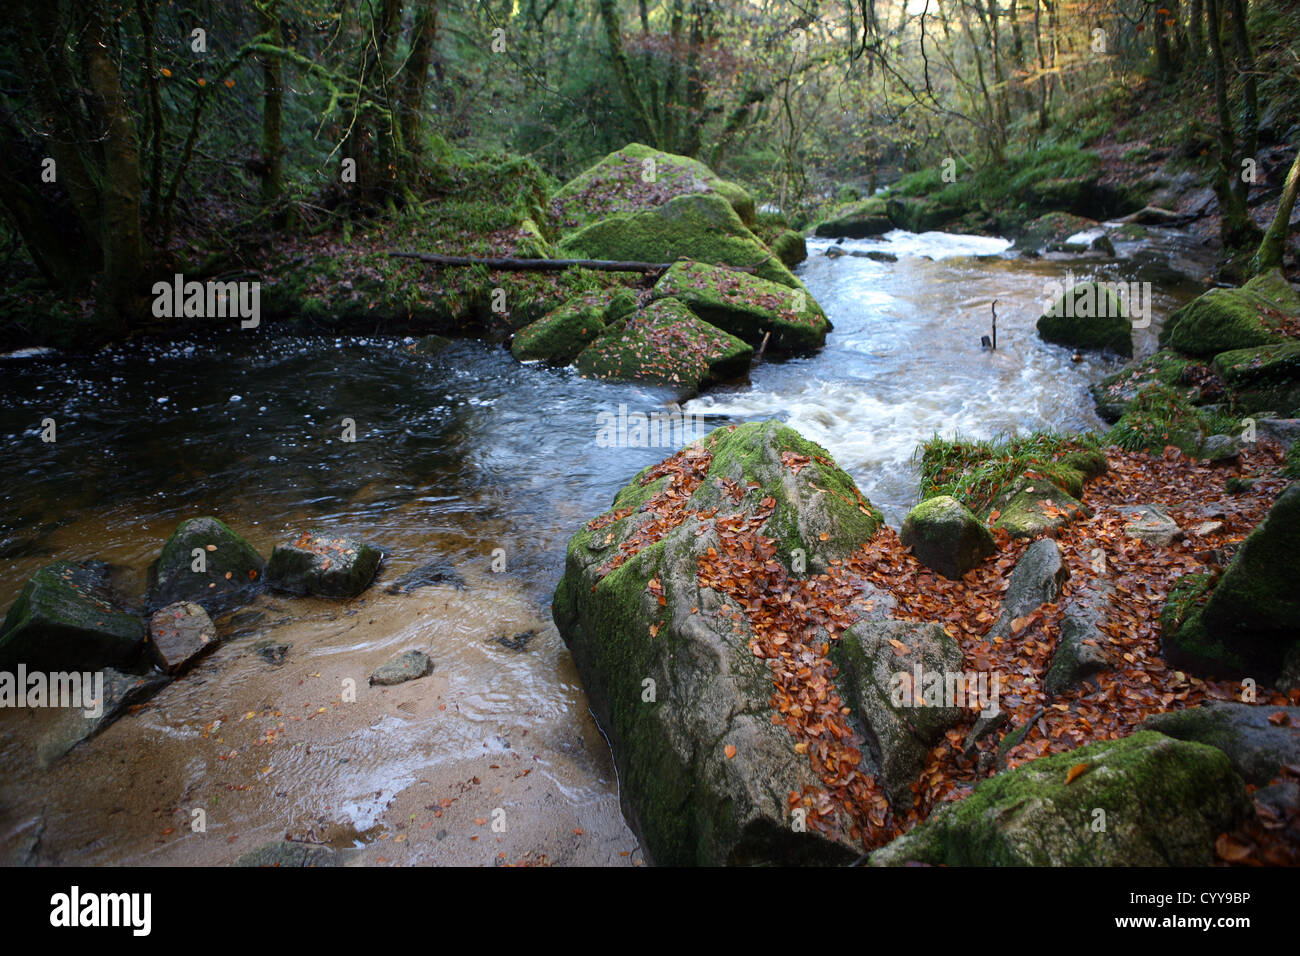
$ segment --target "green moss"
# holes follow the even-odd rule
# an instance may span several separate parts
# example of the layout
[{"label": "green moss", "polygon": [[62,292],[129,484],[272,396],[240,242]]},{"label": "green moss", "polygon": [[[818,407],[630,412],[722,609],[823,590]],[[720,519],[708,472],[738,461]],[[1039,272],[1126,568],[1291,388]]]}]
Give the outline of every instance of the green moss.
[{"label": "green moss", "polygon": [[807,247],[803,234],[787,229],[777,234],[770,242],[770,246],[785,266],[791,269],[807,259]]},{"label": "green moss", "polygon": [[1284,318],[1300,314],[1300,298],[1276,272],[1253,278],[1240,289],[1212,289],[1173,313],[1162,328],[1159,341],[1189,355],[1208,357],[1224,352],[1273,344],[1279,340],[1275,328]]},{"label": "green moss", "polygon": [[822,347],[830,324],[820,306],[802,286],[795,290],[751,275],[708,264],[683,260],[673,264],[656,284],[653,294],[655,298],[673,297],[683,302],[701,319],[754,345],[759,345],[770,332],[768,348],[775,351],[809,351]]},{"label": "green moss", "polygon": [[881,235],[895,228],[889,216],[886,200],[879,197],[872,197],[851,204],[833,209],[827,218],[816,226],[814,232],[816,236],[831,238],[861,238]]},{"label": "green moss", "polygon": [[1026,437],[979,441],[933,437],[921,447],[921,492],[923,499],[949,494],[977,513],[987,511],[997,496],[1010,489],[1026,472],[1042,476],[1045,480],[1077,498],[1085,482],[1102,473],[1105,459],[1095,435],[1057,435],[1050,433],[1035,433]]},{"label": "green moss", "polygon": [[1045,341],[1081,349],[1110,350],[1125,356],[1132,356],[1132,342],[1130,322],[1119,298],[1111,288],[1094,282],[1084,282],[1076,285],[1061,296],[1049,311],[1038,320],[1037,331]]},{"label": "green moss", "polygon": [[1275,344],[1223,352],[1216,355],[1213,362],[1214,368],[1230,387],[1237,388],[1292,382],[1300,376],[1300,342]]},{"label": "green moss", "polygon": [[1160,383],[1171,386],[1179,385],[1197,363],[1180,356],[1168,349],[1160,349],[1149,357],[1129,364],[1119,371],[1108,376],[1091,388],[1091,392],[1101,417],[1112,423],[1121,417],[1144,386],[1151,383]]},{"label": "green moss", "polygon": [[1117,423],[1107,432],[1106,440],[1127,450],[1157,453],[1172,444],[1192,456],[1198,453],[1207,436],[1213,434],[1222,423],[1214,416],[1190,404],[1186,393],[1161,384],[1151,384],[1141,389]]},{"label": "green moss", "polygon": [[563,254],[579,257],[656,262],[671,262],[683,257],[703,262],[736,266],[755,266],[757,276],[794,288],[800,288],[799,282],[746,227],[726,201],[714,195],[687,195],[677,197],[654,209],[611,216],[566,237],[559,248]]},{"label": "green moss", "polygon": [[564,305],[516,333],[511,345],[511,353],[520,361],[539,360],[568,365],[595,338],[604,331],[605,311],[596,306],[583,304],[580,299]]}]

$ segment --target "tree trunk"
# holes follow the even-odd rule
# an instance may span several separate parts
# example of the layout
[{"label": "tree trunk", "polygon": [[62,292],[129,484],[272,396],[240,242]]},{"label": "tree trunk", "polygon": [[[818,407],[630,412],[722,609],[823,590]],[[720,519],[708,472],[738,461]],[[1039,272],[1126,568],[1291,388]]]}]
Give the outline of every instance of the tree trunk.
[{"label": "tree trunk", "polygon": [[1286,178],[1277,210],[1271,224],[1265,233],[1252,265],[1253,271],[1257,274],[1282,266],[1291,217],[1300,187],[1300,151],[1299,149]]},{"label": "tree trunk", "polygon": [[418,157],[423,154],[424,144],[422,132],[424,101],[437,34],[437,22],[438,10],[436,0],[423,0],[417,12],[412,31],[411,51],[404,70],[399,110],[401,125],[403,146],[411,156]]},{"label": "tree trunk", "polygon": [[[279,55],[263,54],[263,106],[261,155],[263,166],[262,173],[261,198],[264,205],[276,204],[283,192],[283,160],[284,150],[282,141],[283,95],[283,64]],[[283,44],[282,32],[277,0],[264,0],[257,4],[259,31],[267,36],[267,43],[277,47]]]},{"label": "tree trunk", "polygon": [[651,123],[644,101],[638,91],[622,41],[620,24],[614,0],[599,0],[599,10],[610,51],[611,60],[625,103],[631,112],[638,133],[647,144],[658,148],[662,147]]}]

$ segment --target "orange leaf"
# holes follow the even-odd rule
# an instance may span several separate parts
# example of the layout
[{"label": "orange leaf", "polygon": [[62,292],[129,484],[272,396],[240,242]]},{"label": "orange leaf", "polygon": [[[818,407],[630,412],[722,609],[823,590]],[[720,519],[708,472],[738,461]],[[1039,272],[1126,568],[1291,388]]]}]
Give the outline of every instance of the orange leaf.
[{"label": "orange leaf", "polygon": [[725,748],[725,755],[728,760],[733,759],[737,752],[737,749],[734,745],[728,744]]},{"label": "orange leaf", "polygon": [[1090,765],[1086,763],[1080,763],[1071,767],[1067,774],[1066,783],[1068,785],[1075,779],[1084,773],[1088,769]]}]

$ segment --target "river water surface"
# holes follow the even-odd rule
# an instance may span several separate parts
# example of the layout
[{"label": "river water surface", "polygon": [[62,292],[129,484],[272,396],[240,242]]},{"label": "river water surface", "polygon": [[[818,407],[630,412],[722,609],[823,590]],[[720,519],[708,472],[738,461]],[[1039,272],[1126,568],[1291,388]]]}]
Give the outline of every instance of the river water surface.
[{"label": "river water surface", "polygon": [[[386,552],[377,586],[348,604],[263,595],[249,608],[218,620],[224,643],[188,675],[60,760],[41,759],[59,712],[0,710],[0,861],[19,863],[227,863],[264,842],[286,838],[351,849],[363,863],[640,863],[641,850],[619,814],[616,772],[548,609],[569,536],[641,468],[666,457],[669,448],[605,448],[596,441],[602,412],[660,410],[671,397],[654,389],[585,381],[571,371],[517,363],[499,346],[464,339],[433,356],[415,354],[411,339],[278,337],[267,328],[160,344],[134,344],[76,357],[52,353],[0,359],[0,432],[9,453],[0,462],[0,606],[7,607],[36,568],[54,560],[98,558],[131,569],[138,589],[165,539],[184,518],[214,513],[263,552],[307,527],[365,538]],[[1120,260],[1014,257],[1001,239],[896,232],[883,240],[845,241],[845,250],[889,250],[899,262],[823,255],[830,242],[814,241],[800,275],[836,325],[821,353],[759,363],[749,379],[686,403],[706,430],[721,424],[776,416],[826,447],[895,526],[917,498],[916,447],[933,433],[982,437],[1033,430],[1099,428],[1086,388],[1119,363],[1042,344],[1032,331],[1049,284],[1066,276],[1154,283],[1154,321],[1135,341],[1148,352],[1162,317],[1202,289],[1207,253],[1176,232],[1119,247]],[[436,662],[432,677],[381,690],[365,683],[374,666],[409,648],[425,649]],[[385,589],[396,577],[432,561],[454,570],[461,580],[397,594]],[[291,645],[282,664],[271,664],[253,651],[265,639]],[[998,351],[981,350],[992,299],[998,299]],[[46,418],[56,422],[57,442],[40,441]],[[356,703],[340,699],[347,679],[358,687]],[[355,423],[356,442],[342,442],[345,418]]]}]

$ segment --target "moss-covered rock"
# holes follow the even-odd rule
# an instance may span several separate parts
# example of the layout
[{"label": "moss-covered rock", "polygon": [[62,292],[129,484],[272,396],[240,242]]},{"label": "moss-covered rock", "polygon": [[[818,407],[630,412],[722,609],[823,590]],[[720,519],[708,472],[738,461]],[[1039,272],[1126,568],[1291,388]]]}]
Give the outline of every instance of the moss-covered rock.
[{"label": "moss-covered rock", "polygon": [[1046,314],[1039,318],[1036,326],[1039,335],[1046,341],[1080,349],[1097,350],[1108,349],[1124,356],[1132,356],[1132,342],[1130,322],[1120,299],[1110,287],[1094,282],[1084,282],[1076,285],[1064,293]]},{"label": "moss-covered rock", "polygon": [[[771,722],[772,677],[767,666],[748,646],[752,633],[741,607],[721,590],[700,584],[701,558],[725,548],[714,517],[767,513],[756,532],[775,544],[772,559],[791,571],[804,563],[814,572],[851,553],[874,534],[882,518],[823,449],[776,421],[719,428],[672,459],[686,475],[704,471],[688,496],[656,499],[675,478],[661,469],[646,469],[616,496],[610,510],[578,531],[568,543],[565,570],[551,604],[555,622],[572,653],[598,721],[612,743],[628,818],[654,862],[668,865],[848,861],[859,852],[850,844],[792,830],[787,795],[816,780],[807,757],[796,753],[788,730]],[[665,512],[681,520],[649,535],[647,525],[665,521]]]},{"label": "moss-covered rock", "polygon": [[11,670],[21,662],[34,671],[94,670],[109,666],[132,666],[144,647],[145,631],[142,619],[121,609],[119,599],[110,586],[107,568],[103,564],[60,561],[40,569],[29,580],[9,610],[0,629],[0,669]]},{"label": "moss-covered rock", "polygon": [[793,230],[787,229],[777,234],[770,244],[771,248],[786,267],[792,269],[807,259],[807,246],[803,235]]},{"label": "moss-covered rock", "polygon": [[595,338],[605,329],[605,310],[578,300],[568,302],[515,334],[511,344],[511,353],[520,361],[540,360],[560,364],[568,364]]},{"label": "moss-covered rock", "polygon": [[1180,383],[1188,369],[1196,363],[1167,349],[1161,349],[1150,356],[1131,363],[1092,386],[1090,390],[1100,416],[1108,422],[1115,422],[1127,411],[1139,393],[1145,386],[1156,383],[1174,387]]},{"label": "moss-covered rock", "polygon": [[632,261],[673,262],[680,257],[703,262],[736,266],[754,266],[759,276],[792,288],[800,288],[798,280],[745,225],[729,203],[717,195],[691,194],[676,197],[652,209],[609,216],[567,236],[560,244],[560,253],[568,256]]},{"label": "moss-covered rock", "polygon": [[795,289],[723,267],[686,260],[677,262],[663,274],[651,293],[655,299],[672,297],[684,303],[701,319],[754,345],[759,345],[769,332],[768,349],[782,352],[815,350],[823,345],[831,325],[821,308],[803,288]]},{"label": "moss-covered rock", "polygon": [[1267,345],[1278,342],[1277,327],[1286,318],[1300,315],[1300,297],[1276,271],[1254,278],[1238,289],[1213,289],[1177,310],[1169,317],[1160,333],[1159,342],[1188,355],[1208,357],[1224,352]]},{"label": "moss-covered rock", "polygon": [[264,561],[254,548],[230,527],[215,517],[206,516],[183,521],[163,546],[160,556],[150,568],[149,605],[155,609],[181,601],[192,601],[199,604],[211,615],[246,602],[262,583]]},{"label": "moss-covered rock", "polygon": [[1214,357],[1213,366],[1226,384],[1235,389],[1239,389],[1263,385],[1272,385],[1293,383],[1300,378],[1300,343],[1295,341],[1222,352]]},{"label": "moss-covered rock", "polygon": [[[1045,479],[1020,479],[995,499],[987,517],[993,527],[1006,530],[1013,538],[1032,537],[1055,530],[1078,518],[1091,516],[1090,510],[1066,491]],[[998,512],[995,518],[992,512]]]},{"label": "moss-covered rock", "polygon": [[1025,250],[1039,250],[1052,245],[1062,243],[1072,235],[1097,228],[1100,224],[1093,220],[1063,212],[1053,212],[1039,217],[1024,224],[1015,238],[1015,248]]},{"label": "moss-covered rock", "polygon": [[[871,866],[891,866],[915,862],[955,866],[1204,866],[1216,861],[1214,846],[1217,836],[1247,820],[1253,811],[1244,784],[1222,752],[1206,745],[1179,741],[1148,731],[1035,760],[983,782],[964,800],[941,806],[927,821],[871,855]],[[1071,779],[1072,770],[1081,764],[1085,769]]]},{"label": "moss-covered rock", "polygon": [[961,215],[965,210],[963,206],[947,204],[937,197],[892,197],[887,200],[887,213],[894,227],[908,231],[918,233],[939,229]]},{"label": "moss-covered rock", "polygon": [[704,385],[745,375],[753,358],[753,348],[741,340],[695,317],[686,306],[675,298],[658,299],[631,316],[625,323],[610,328],[578,355],[574,363],[583,376],[614,381],[639,381],[662,385],[693,395]]},{"label": "moss-covered rock", "polygon": [[372,546],[350,538],[331,536],[314,530],[305,532],[292,541],[275,547],[266,566],[266,582],[272,589],[298,595],[311,595],[351,599],[365,591],[373,580],[383,554]]},{"label": "moss-covered rock", "polygon": [[815,227],[814,235],[824,238],[865,238],[881,235],[892,230],[894,225],[889,215],[886,199],[872,197],[833,209],[828,217]]},{"label": "moss-covered rock", "polygon": [[669,153],[638,143],[633,143],[610,154],[578,175],[556,192],[552,200],[552,208],[563,230],[580,229],[616,214],[653,209],[678,196],[689,194],[715,194],[727,201],[746,225],[753,226],[756,221],[754,200],[744,188],[721,178],[702,162],[685,156]]},{"label": "moss-covered rock", "polygon": [[963,504],[950,496],[942,495],[922,501],[909,512],[901,526],[900,541],[909,547],[920,562],[952,580],[959,578],[997,550],[989,529]]},{"label": "moss-covered rock", "polygon": [[[1227,755],[1234,769],[1246,782],[1262,786],[1280,775],[1284,764],[1300,765],[1300,708],[1211,700],[1201,706],[1152,716],[1143,723],[1142,729],[1155,731],[1176,739],[1192,741],[1217,748]],[[1279,713],[1287,715],[1282,722],[1271,721]]]},{"label": "moss-covered rock", "polygon": [[1262,523],[1243,542],[1206,603],[1200,620],[1203,627],[1217,641],[1229,647],[1244,660],[1246,672],[1215,674],[1227,678],[1253,676],[1262,681],[1270,681],[1280,672],[1283,658],[1300,629],[1300,589],[1295,586],[1300,577],[1300,484],[1292,484],[1280,495]]}]

